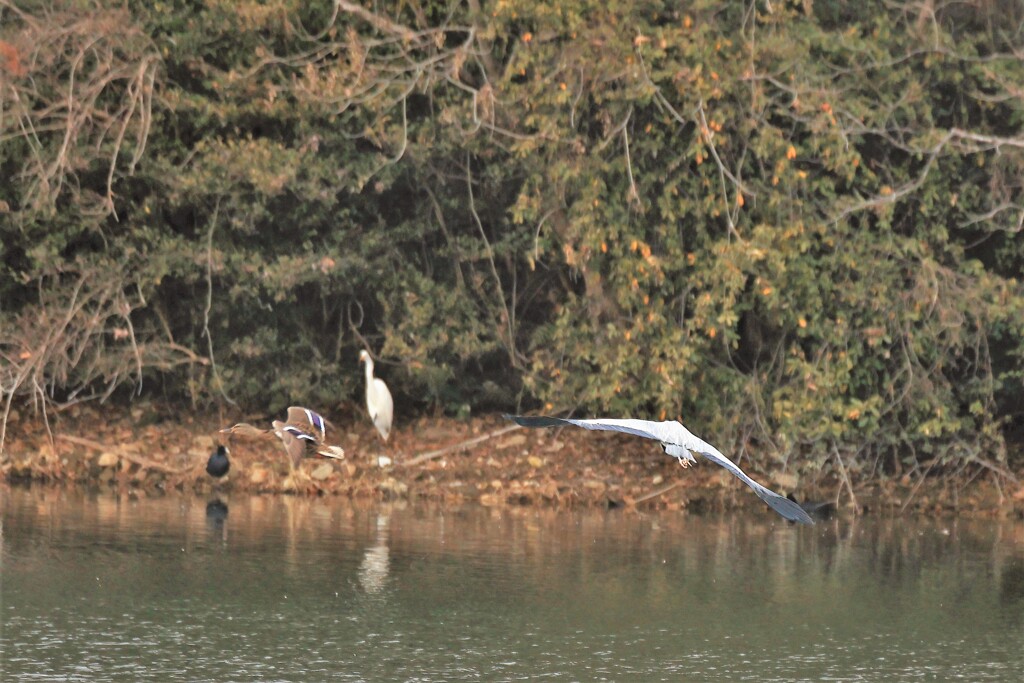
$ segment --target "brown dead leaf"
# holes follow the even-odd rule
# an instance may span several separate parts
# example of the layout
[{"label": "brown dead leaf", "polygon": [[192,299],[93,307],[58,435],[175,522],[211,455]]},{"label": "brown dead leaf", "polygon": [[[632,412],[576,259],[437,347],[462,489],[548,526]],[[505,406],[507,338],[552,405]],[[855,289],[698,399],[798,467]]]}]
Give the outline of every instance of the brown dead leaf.
[{"label": "brown dead leaf", "polygon": [[791,490],[798,488],[798,477],[791,473],[785,472],[779,472],[772,475],[772,480],[780,487],[784,489]]},{"label": "brown dead leaf", "polygon": [[104,452],[99,457],[97,463],[99,466],[104,468],[115,467],[121,458],[115,453],[111,452]]},{"label": "brown dead leaf", "polygon": [[389,478],[379,484],[377,488],[381,491],[387,493],[397,496],[401,496],[408,492],[408,485],[390,476]]},{"label": "brown dead leaf", "polygon": [[333,475],[334,469],[330,463],[325,463],[321,464],[311,472],[310,476],[313,480],[320,481],[324,481]]},{"label": "brown dead leaf", "polygon": [[526,442],[526,436],[522,434],[516,434],[505,439],[495,444],[495,448],[498,450],[503,450],[514,447],[524,445]]}]

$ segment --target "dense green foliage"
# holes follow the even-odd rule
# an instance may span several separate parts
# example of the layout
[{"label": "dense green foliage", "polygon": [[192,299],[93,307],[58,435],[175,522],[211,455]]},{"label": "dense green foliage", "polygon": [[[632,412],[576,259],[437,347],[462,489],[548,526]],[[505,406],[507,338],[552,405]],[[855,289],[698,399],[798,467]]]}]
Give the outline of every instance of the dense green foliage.
[{"label": "dense green foliage", "polygon": [[298,401],[330,408],[359,395],[358,349],[369,346],[404,409],[438,406],[457,412],[533,405],[595,414],[682,417],[723,444],[747,444],[811,471],[841,452],[861,471],[931,464],[1006,461],[1005,441],[1024,406],[1024,239],[1024,58],[1024,6],[1013,1],[975,0],[956,4],[824,1],[812,2],[423,2],[375,3],[230,0],[104,3],[0,1],[0,173],[2,257],[0,328],[4,396],[63,401],[139,386],[200,403],[223,400],[270,411]]}]

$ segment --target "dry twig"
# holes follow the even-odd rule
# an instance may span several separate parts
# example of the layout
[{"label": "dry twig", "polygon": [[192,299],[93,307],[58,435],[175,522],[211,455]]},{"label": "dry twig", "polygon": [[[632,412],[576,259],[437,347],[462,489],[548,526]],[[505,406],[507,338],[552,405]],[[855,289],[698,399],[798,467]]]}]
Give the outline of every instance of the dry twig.
[{"label": "dry twig", "polygon": [[471,446],[512,431],[521,428],[519,425],[512,425],[459,443],[439,449],[421,454],[408,461],[399,464],[404,467],[411,467],[431,460],[451,452],[463,450]]},{"label": "dry twig", "polygon": [[113,452],[121,458],[139,466],[144,469],[155,470],[173,475],[180,475],[195,469],[195,465],[177,469],[131,452],[121,446],[113,446],[85,438],[62,434],[58,434],[57,439],[103,452]]}]

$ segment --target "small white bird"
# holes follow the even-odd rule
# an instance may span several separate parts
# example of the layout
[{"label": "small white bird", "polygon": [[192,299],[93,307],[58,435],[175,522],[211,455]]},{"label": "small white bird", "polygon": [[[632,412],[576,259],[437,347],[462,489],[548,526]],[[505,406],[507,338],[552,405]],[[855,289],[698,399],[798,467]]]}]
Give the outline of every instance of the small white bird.
[{"label": "small white bird", "polygon": [[796,503],[772,491],[753,480],[736,465],[715,448],[692,433],[677,421],[658,422],[635,419],[568,419],[540,416],[536,417],[505,415],[506,418],[526,427],[544,427],[573,425],[590,430],[600,430],[621,432],[659,441],[667,454],[676,458],[683,466],[696,462],[693,452],[726,469],[750,487],[754,493],[779,514],[788,520],[805,524],[815,524],[810,516]]},{"label": "small white bird", "polygon": [[364,350],[360,352],[360,362],[365,362],[366,390],[366,399],[368,412],[374,424],[384,441],[387,441],[391,430],[393,419],[393,401],[391,393],[384,381],[373,376],[374,363],[368,352]]}]

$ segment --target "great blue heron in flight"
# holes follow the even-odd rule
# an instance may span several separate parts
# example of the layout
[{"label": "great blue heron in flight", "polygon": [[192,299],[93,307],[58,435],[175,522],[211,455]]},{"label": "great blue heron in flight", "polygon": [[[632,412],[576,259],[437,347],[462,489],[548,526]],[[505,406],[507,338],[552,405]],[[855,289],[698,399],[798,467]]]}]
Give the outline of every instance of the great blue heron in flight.
[{"label": "great blue heron in flight", "polygon": [[365,362],[366,390],[366,399],[367,407],[370,417],[383,440],[387,442],[391,430],[393,419],[393,401],[392,396],[387,386],[382,379],[373,377],[374,363],[367,350],[362,350],[359,356],[360,362]]},{"label": "great blue heron in flight", "polygon": [[772,491],[753,480],[735,464],[714,447],[693,434],[676,420],[659,422],[635,419],[576,419],[505,415],[506,418],[526,427],[546,427],[572,425],[588,429],[621,432],[659,441],[667,454],[675,458],[684,466],[696,462],[693,452],[699,454],[708,460],[726,469],[750,487],[771,508],[788,520],[805,524],[814,524],[812,518],[796,503]]}]

